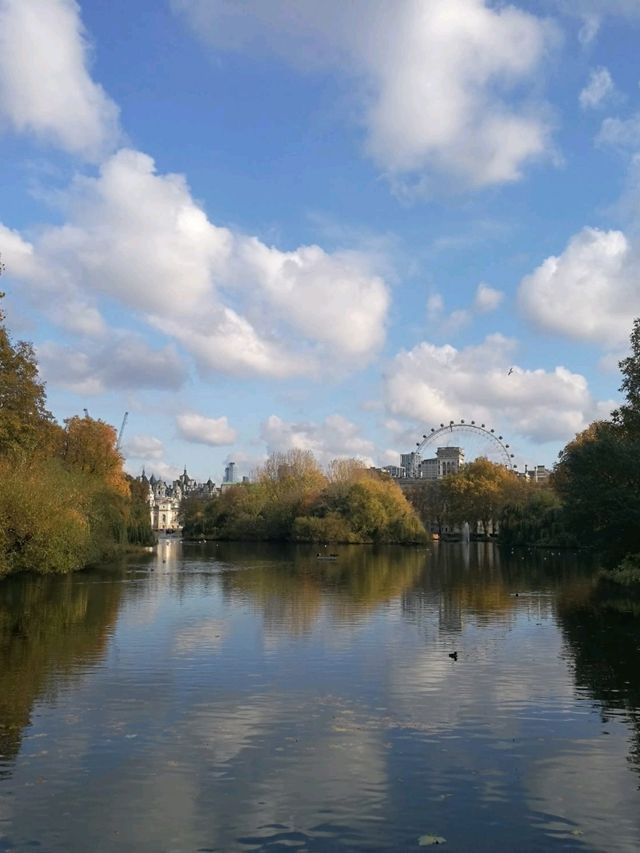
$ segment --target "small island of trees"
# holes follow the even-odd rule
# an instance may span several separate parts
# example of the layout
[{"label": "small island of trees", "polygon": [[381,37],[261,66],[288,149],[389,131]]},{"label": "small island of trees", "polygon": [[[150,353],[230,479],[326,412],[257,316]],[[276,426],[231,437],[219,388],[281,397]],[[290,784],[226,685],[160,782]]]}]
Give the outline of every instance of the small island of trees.
[{"label": "small island of trees", "polygon": [[256,472],[255,482],[227,488],[213,498],[203,500],[197,498],[187,499],[183,506],[184,536],[194,538],[281,540],[298,542],[387,543],[420,543],[426,541],[426,532],[414,508],[396,483],[354,459],[335,459],[324,472],[310,451],[291,450],[284,453],[274,453]]}]

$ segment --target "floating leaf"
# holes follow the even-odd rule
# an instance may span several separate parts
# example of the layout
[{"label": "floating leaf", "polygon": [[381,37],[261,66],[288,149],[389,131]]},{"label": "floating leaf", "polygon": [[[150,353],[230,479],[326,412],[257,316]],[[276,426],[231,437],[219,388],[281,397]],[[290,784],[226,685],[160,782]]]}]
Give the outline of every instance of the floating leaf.
[{"label": "floating leaf", "polygon": [[446,843],[446,839],[443,837],[429,834],[425,834],[418,838],[418,845],[422,847],[440,845]]}]

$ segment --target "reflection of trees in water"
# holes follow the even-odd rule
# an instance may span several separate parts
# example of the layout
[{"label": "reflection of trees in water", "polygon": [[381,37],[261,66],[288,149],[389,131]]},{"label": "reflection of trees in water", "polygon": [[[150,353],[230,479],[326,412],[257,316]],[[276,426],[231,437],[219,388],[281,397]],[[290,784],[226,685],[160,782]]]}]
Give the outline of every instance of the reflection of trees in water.
[{"label": "reflection of trees in water", "polygon": [[567,645],[573,657],[576,686],[588,690],[590,698],[601,704],[604,720],[609,715],[623,714],[633,725],[634,737],[629,758],[640,773],[640,600],[631,601],[620,597],[615,598],[594,590],[590,595],[577,602],[567,597],[561,599],[558,609],[558,617]]},{"label": "reflection of trees in water", "polygon": [[112,577],[81,576],[38,576],[18,577],[5,580],[0,591],[0,738],[0,760],[13,759],[19,752],[23,731],[29,723],[33,704],[40,697],[53,695],[59,682],[73,677],[81,667],[100,660],[105,652],[110,631],[115,623],[121,598],[122,584]]},{"label": "reflection of trees in water", "polygon": [[459,633],[467,622],[485,622],[495,620],[513,622],[517,613],[526,612],[537,619],[547,618],[553,612],[555,597],[547,593],[569,588],[571,595],[582,589],[590,590],[589,567],[584,567],[574,553],[556,555],[546,551],[512,551],[500,548],[492,543],[473,542],[456,544],[448,543],[435,545],[429,556],[421,587],[403,598],[403,612],[408,619],[422,625],[432,621],[437,611],[439,630],[444,633]]},{"label": "reflection of trees in water", "polygon": [[299,635],[309,631],[324,609],[336,623],[351,623],[365,616],[379,606],[399,597],[416,582],[424,568],[427,556],[425,551],[412,548],[355,546],[340,548],[339,560],[325,562],[317,559],[315,550],[300,547],[289,552],[290,561],[274,565],[267,563],[240,571],[224,573],[220,578],[226,594],[235,599],[247,599],[259,607],[264,616],[267,629]]}]

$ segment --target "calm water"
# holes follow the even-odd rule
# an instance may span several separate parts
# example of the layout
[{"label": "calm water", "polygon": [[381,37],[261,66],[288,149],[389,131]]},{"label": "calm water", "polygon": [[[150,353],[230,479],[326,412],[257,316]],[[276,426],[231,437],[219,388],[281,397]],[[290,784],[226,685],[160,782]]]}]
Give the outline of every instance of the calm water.
[{"label": "calm water", "polygon": [[0,851],[413,850],[439,836],[450,851],[640,850],[640,606],[627,601],[597,599],[589,572],[573,557],[502,555],[491,545],[435,545],[432,550],[340,548],[337,562],[319,562],[314,549],[229,545],[163,544],[158,552],[103,571],[62,578],[22,578],[0,583]]}]

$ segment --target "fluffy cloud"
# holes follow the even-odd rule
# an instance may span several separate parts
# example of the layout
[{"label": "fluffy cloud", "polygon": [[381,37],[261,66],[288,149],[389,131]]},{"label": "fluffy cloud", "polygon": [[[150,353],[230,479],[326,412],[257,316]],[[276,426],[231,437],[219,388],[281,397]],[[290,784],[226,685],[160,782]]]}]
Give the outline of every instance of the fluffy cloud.
[{"label": "fluffy cloud", "polygon": [[458,350],[450,345],[439,347],[425,341],[411,350],[400,352],[390,364],[385,377],[385,402],[391,414],[408,418],[425,426],[434,426],[464,417],[490,423],[499,411],[502,429],[507,433],[517,434],[539,442],[569,439],[592,420],[597,407],[589,392],[585,378],[559,366],[554,371],[514,369],[512,375],[506,375],[514,359],[515,341],[496,334],[486,338],[482,344]]},{"label": "fluffy cloud", "polygon": [[187,372],[177,351],[170,345],[160,349],[154,349],[136,336],[124,333],[117,333],[104,343],[96,345],[87,344],[84,349],[48,342],[38,347],[37,352],[41,373],[48,383],[83,394],[99,394],[107,390],[122,389],[149,389],[176,390],[181,387],[186,379]]},{"label": "fluffy cloud", "polygon": [[599,145],[609,145],[615,148],[621,149],[634,150],[640,149],[640,112],[627,119],[614,118],[610,117],[604,120],[596,140]]},{"label": "fluffy cloud", "polygon": [[145,468],[147,475],[155,474],[155,476],[170,482],[174,480],[182,473],[177,467],[166,462],[164,444],[159,438],[150,435],[138,434],[130,437],[124,442],[122,450],[126,460],[125,469],[134,476],[138,476],[142,468]]},{"label": "fluffy cloud", "polygon": [[477,288],[473,303],[469,308],[457,309],[448,314],[445,313],[445,304],[442,295],[438,293],[431,294],[427,300],[427,318],[430,324],[437,324],[440,333],[449,334],[454,334],[471,323],[475,315],[488,313],[497,309],[504,298],[504,293],[484,283],[480,283]]},{"label": "fluffy cloud", "polygon": [[120,134],[118,126],[118,109],[99,85],[93,82],[87,68],[88,50],[77,3],[73,0],[0,0],[0,119],[19,132],[31,132],[65,150],[96,161],[114,145]]},{"label": "fluffy cloud", "polygon": [[229,424],[226,416],[215,419],[206,417],[192,412],[178,415],[176,421],[179,436],[187,441],[212,446],[221,446],[233,444],[238,434]]},{"label": "fluffy cloud", "polygon": [[607,68],[600,67],[593,70],[592,71],[587,84],[579,95],[579,100],[580,106],[584,109],[593,109],[601,107],[612,96],[615,91],[613,80]]},{"label": "fluffy cloud", "polygon": [[502,301],[504,296],[502,292],[484,283],[478,285],[474,302],[474,308],[481,313],[487,313],[496,310]]},{"label": "fluffy cloud", "polygon": [[549,125],[543,111],[522,94],[522,88],[539,80],[541,64],[549,47],[557,38],[551,24],[512,6],[493,7],[485,0],[354,0],[325,0],[321,6],[312,0],[274,0],[267,5],[258,0],[247,0],[240,6],[232,0],[173,0],[174,7],[187,15],[195,30],[221,50],[270,50],[299,66],[339,68],[354,82],[360,97],[361,118],[366,130],[366,148],[370,156],[393,180],[408,179],[414,191],[428,190],[434,177],[445,175],[461,186],[475,188],[517,180],[526,162],[543,156],[549,150]]},{"label": "fluffy cloud", "polygon": [[124,443],[123,451],[126,457],[131,457],[148,461],[157,462],[163,460],[165,449],[162,441],[154,436],[142,435],[134,435]]},{"label": "fluffy cloud", "polygon": [[358,426],[337,413],[328,417],[320,424],[308,422],[288,422],[275,415],[271,415],[261,426],[261,436],[267,446],[268,452],[281,452],[293,449],[307,450],[312,451],[318,460],[324,464],[335,458],[346,457],[358,457],[370,465],[374,465],[371,455],[374,451],[374,444],[361,436]]},{"label": "fluffy cloud", "polygon": [[572,238],[562,254],[547,258],[533,273],[522,280],[519,291],[520,306],[528,318],[544,329],[576,339],[597,343],[607,349],[615,349],[623,346],[628,339],[633,317],[640,315],[640,266],[637,250],[622,232],[585,228]]},{"label": "fluffy cloud", "polygon": [[[67,223],[43,229],[30,245],[18,234],[0,226],[0,250],[5,251],[8,272],[27,283],[37,298],[55,296],[63,322],[82,316],[99,326],[99,302],[107,298],[127,307],[153,327],[176,340],[193,355],[203,374],[215,371],[283,377],[363,365],[384,341],[389,290],[364,253],[326,252],[318,246],[304,246],[286,253],[253,238],[213,224],[193,199],[183,175],[157,175],[153,160],[140,152],[123,149],[103,163],[98,178],[77,177],[66,196]],[[83,310],[69,311],[69,305],[83,305]]]}]

